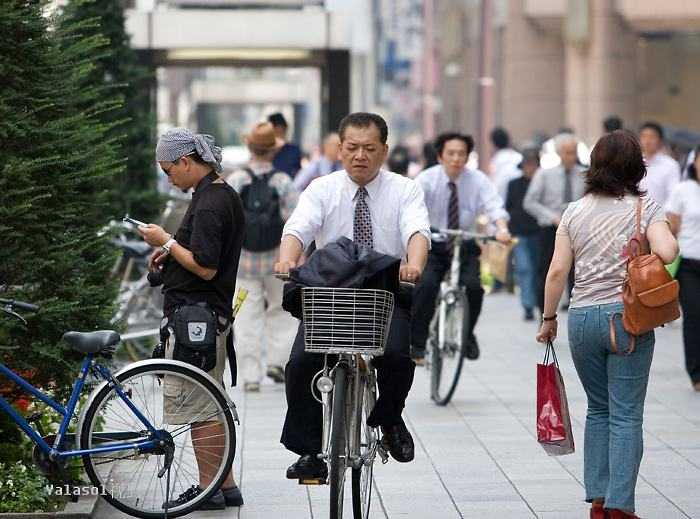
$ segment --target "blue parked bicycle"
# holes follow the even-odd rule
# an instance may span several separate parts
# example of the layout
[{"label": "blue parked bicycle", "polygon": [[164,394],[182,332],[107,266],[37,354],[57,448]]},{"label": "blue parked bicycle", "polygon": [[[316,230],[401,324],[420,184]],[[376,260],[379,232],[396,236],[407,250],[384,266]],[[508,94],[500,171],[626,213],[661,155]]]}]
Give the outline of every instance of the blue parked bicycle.
[{"label": "blue parked bicycle", "polygon": [[[183,362],[161,359],[144,360],[130,365],[114,374],[96,358],[111,357],[120,341],[120,335],[113,331],[97,331],[89,333],[69,332],[62,337],[73,349],[86,355],[67,405],[63,406],[0,363],[0,373],[63,416],[58,433],[43,437],[0,395],[0,407],[35,443],[33,458],[38,468],[47,474],[65,479],[67,462],[71,458],[80,457],[91,482],[105,499],[118,509],[130,515],[147,519],[182,516],[195,510],[218,490],[230,471],[235,452],[235,429],[234,420],[238,420],[235,406],[220,386],[208,374]],[[68,434],[69,424],[77,416],[76,409],[89,373],[102,382],[90,395],[79,416],[75,435]],[[29,303],[0,298],[0,311],[27,324],[18,311],[36,312],[40,308]]]}]

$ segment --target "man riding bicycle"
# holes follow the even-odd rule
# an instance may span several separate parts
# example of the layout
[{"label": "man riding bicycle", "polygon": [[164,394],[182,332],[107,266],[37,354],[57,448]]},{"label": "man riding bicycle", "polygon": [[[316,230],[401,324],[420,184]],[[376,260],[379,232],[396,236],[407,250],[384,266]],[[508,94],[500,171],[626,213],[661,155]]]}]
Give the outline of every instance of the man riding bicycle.
[{"label": "man riding bicycle", "polygon": [[[304,250],[313,242],[320,248],[344,236],[353,239],[358,245],[399,258],[407,258],[400,270],[400,280],[417,282],[425,266],[429,245],[429,219],[422,192],[414,181],[380,168],[388,153],[386,123],[378,114],[354,113],[345,117],[340,123],[341,159],[345,169],[314,180],[301,195],[297,207],[285,225],[280,250],[280,260],[275,266],[276,273],[286,273],[297,266]],[[322,409],[311,393],[311,380],[323,366],[323,357],[305,352],[303,329],[301,324],[286,369],[286,387],[288,408],[281,440],[285,447],[301,457],[287,471],[288,479],[326,479],[327,466],[317,458],[322,446]],[[367,421],[370,426],[381,426],[390,453],[398,462],[410,462],[414,456],[413,440],[401,417],[407,396],[412,384],[415,366],[410,357],[410,308],[396,303],[384,356],[374,360],[378,373],[379,398]]]},{"label": "man riding bicycle", "polygon": [[[512,239],[507,227],[508,215],[494,185],[482,171],[467,168],[466,163],[474,145],[473,137],[454,132],[440,134],[434,143],[440,164],[423,171],[416,177],[416,181],[423,189],[432,229],[453,229],[470,230],[479,214],[486,214],[497,229],[495,237],[500,242],[507,243]],[[417,362],[422,363],[440,284],[450,266],[451,250],[449,241],[433,243],[423,275],[414,292],[411,335],[412,345],[412,356]],[[469,311],[468,327],[464,355],[474,361],[479,355],[479,347],[473,332],[482,307],[484,293],[480,279],[480,247],[471,239],[460,250],[460,284],[465,287]]]}]

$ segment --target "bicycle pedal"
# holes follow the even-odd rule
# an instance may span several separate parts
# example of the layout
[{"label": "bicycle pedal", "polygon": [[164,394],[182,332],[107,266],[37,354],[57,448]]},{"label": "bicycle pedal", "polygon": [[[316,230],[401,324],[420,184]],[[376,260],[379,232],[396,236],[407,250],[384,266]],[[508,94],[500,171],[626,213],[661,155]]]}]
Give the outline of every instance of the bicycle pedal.
[{"label": "bicycle pedal", "polygon": [[327,480],[322,478],[307,478],[303,479],[299,479],[298,481],[300,485],[323,485],[327,484]]}]

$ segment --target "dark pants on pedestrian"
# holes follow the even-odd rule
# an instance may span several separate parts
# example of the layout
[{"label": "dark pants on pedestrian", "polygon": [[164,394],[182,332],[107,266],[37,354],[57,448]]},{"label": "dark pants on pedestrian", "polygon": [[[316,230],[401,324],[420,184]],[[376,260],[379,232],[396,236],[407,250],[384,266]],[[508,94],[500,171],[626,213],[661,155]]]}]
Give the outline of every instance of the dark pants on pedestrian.
[{"label": "dark pants on pedestrian", "polygon": [[680,301],[683,312],[683,333],[686,367],[688,373],[693,383],[700,383],[700,260],[682,259],[677,276],[680,286]]},{"label": "dark pants on pedestrian", "polygon": [[540,266],[539,264],[540,246],[537,234],[530,235],[517,235],[518,242],[513,249],[514,269],[516,282],[520,288],[520,292],[521,304],[526,311],[532,311],[538,302],[537,298],[539,283],[538,275]]},{"label": "dark pants on pedestrian", "polygon": [[[324,354],[306,353],[304,347],[303,324],[300,324],[286,369],[286,381],[287,413],[280,442],[289,450],[299,455],[320,453],[322,440],[322,406],[311,394],[311,385],[313,377],[324,367]],[[370,414],[367,421],[370,426],[392,426],[402,422],[401,414],[413,380],[415,365],[410,356],[410,319],[409,304],[401,305],[398,301],[395,305],[384,355],[376,357],[372,361],[377,371],[379,394],[375,407]]]},{"label": "dark pants on pedestrian", "polygon": [[[434,244],[429,254],[427,264],[414,291],[412,317],[411,341],[415,348],[425,348],[429,333],[429,328],[436,306],[436,301],[441,283],[450,267],[451,257],[444,244]],[[461,248],[460,255],[460,285],[465,287],[468,305],[469,319],[464,321],[468,326],[466,338],[471,337],[482,309],[484,293],[480,278],[480,249],[473,240],[465,242]]]},{"label": "dark pants on pedestrian", "polygon": [[[539,237],[540,259],[538,273],[538,306],[541,312],[544,313],[544,303],[546,279],[549,268],[554,252],[557,226],[540,227]],[[570,294],[574,284],[574,269],[572,265],[569,275],[568,282],[568,289]]]}]

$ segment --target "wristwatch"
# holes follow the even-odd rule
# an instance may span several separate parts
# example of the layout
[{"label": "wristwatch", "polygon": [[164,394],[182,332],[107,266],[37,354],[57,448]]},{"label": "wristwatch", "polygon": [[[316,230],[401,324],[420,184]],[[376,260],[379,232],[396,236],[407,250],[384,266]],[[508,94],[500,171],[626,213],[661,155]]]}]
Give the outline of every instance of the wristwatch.
[{"label": "wristwatch", "polygon": [[177,243],[175,239],[173,238],[169,238],[161,247],[164,252],[169,254],[171,250],[171,247],[176,243]]}]

